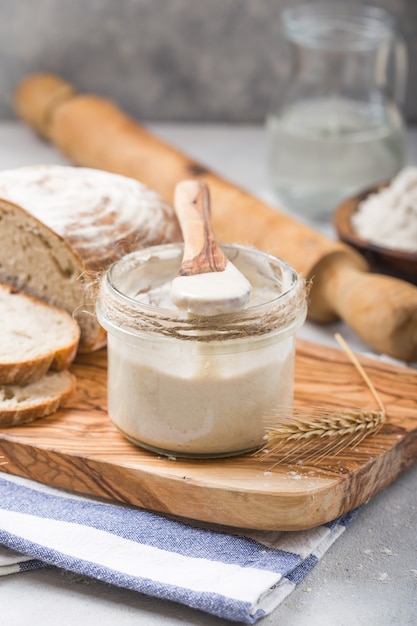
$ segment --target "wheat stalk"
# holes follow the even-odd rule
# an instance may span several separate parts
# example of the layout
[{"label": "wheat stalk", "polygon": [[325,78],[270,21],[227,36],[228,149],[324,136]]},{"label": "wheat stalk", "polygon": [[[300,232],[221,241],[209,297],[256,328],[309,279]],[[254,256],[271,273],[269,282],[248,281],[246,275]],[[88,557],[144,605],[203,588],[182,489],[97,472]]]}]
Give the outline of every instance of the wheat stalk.
[{"label": "wheat stalk", "polygon": [[369,410],[358,408],[350,408],[334,410],[328,407],[294,408],[291,415],[281,421],[266,428],[266,442],[262,449],[263,454],[279,453],[280,458],[274,465],[281,463],[288,463],[295,459],[320,461],[324,456],[334,456],[350,445],[357,445],[366,437],[377,432],[382,426],[387,418],[385,408],[379,395],[364,369],[354,354],[341,336],[336,333],[335,338],[346,352],[365,382],[377,402],[378,410]]},{"label": "wheat stalk", "polygon": [[379,411],[366,411],[359,409],[342,409],[336,413],[320,407],[315,407],[311,410],[307,409],[308,413],[306,417],[300,409],[295,409],[290,419],[277,426],[270,429],[270,441],[275,442],[279,441],[283,439],[287,441],[298,441],[315,437],[328,437],[348,435],[359,433],[369,434],[379,428],[383,422],[383,414]]}]

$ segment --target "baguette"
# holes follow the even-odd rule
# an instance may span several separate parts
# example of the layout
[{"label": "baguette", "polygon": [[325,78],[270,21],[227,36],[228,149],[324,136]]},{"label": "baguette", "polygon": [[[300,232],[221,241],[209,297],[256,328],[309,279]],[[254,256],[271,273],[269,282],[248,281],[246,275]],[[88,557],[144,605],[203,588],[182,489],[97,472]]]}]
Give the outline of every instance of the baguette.
[{"label": "baguette", "polygon": [[95,302],[100,274],[114,261],[126,252],[152,245],[181,240],[180,230],[173,210],[154,192],[135,180],[94,169],[63,166],[44,165],[19,168],[0,172],[0,280],[65,309],[75,316],[81,330],[79,351],[88,352],[99,348],[106,344],[106,332],[100,327],[95,315]]},{"label": "baguette", "polygon": [[60,372],[49,372],[39,380],[25,385],[0,385],[0,427],[9,427],[27,423],[54,413],[64,404],[74,391],[77,379],[67,370]]},{"label": "baguette", "polygon": [[0,316],[1,322],[0,345],[0,385],[22,385],[38,380],[50,369],[61,371],[67,369],[75,357],[80,335],[79,325],[75,321],[65,310],[55,307],[22,292],[18,292],[8,285],[0,283]]}]

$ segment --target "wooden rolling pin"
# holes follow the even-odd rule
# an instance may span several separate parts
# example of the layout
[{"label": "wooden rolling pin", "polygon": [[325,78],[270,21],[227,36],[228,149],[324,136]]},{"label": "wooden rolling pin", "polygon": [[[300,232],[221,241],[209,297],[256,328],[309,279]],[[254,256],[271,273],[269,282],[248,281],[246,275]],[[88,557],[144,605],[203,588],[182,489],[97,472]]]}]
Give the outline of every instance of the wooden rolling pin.
[{"label": "wooden rolling pin", "polygon": [[172,203],[176,184],[185,178],[199,178],[209,184],[212,201],[212,224],[217,239],[222,242],[252,245],[281,257],[291,264],[299,273],[312,282],[309,307],[309,318],[319,322],[330,322],[341,318],[374,350],[407,361],[417,360],[417,288],[406,282],[370,273],[366,261],[352,249],[319,233],[271,207],[217,175],[152,134],[110,102],[94,95],[77,94],[72,86],[57,76],[46,74],[35,74],[24,79],[16,90],[15,104],[18,114],[42,135],[51,141],[75,164],[114,172],[138,179],[161,194],[168,202]]}]

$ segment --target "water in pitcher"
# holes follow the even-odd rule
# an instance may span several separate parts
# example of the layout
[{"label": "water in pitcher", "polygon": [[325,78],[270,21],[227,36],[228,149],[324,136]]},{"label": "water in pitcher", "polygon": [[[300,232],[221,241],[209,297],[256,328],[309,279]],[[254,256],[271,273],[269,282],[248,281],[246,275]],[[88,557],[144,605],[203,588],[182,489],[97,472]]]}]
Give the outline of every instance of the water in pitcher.
[{"label": "water in pitcher", "polygon": [[404,135],[401,108],[404,98],[407,74],[407,48],[393,17],[382,8],[340,0],[322,0],[284,9],[281,14],[281,24],[287,53],[286,74],[278,81],[270,114],[267,119],[269,147],[269,168],[271,182],[284,204],[290,209],[308,218],[326,220],[342,200],[374,184],[390,178],[404,165]]},{"label": "water in pitcher", "polygon": [[342,200],[373,184],[390,178],[397,173],[404,163],[404,133],[402,119],[395,106],[389,108],[370,105],[339,97],[299,101],[288,105],[269,117],[267,121],[269,142],[269,168],[271,182],[284,205],[300,214],[313,219],[326,219]]}]

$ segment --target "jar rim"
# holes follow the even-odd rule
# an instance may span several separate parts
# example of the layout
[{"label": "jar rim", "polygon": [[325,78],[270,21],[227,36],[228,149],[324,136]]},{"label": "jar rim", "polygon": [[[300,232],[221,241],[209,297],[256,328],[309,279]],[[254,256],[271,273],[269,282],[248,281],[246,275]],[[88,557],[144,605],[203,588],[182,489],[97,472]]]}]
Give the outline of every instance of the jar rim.
[{"label": "jar rim", "polygon": [[[107,276],[111,289],[116,293],[136,306],[138,306],[153,310],[159,309],[166,315],[171,315],[176,318],[184,316],[184,312],[179,309],[169,309],[162,307],[153,306],[131,297],[120,290],[112,281],[114,271],[121,263],[129,257],[140,257],[142,253],[149,256],[156,255],[159,251],[173,249],[179,247],[183,248],[183,243],[172,243],[153,246],[137,251],[131,253],[114,262],[110,267]],[[269,259],[269,261],[278,265],[289,273],[291,281],[288,288],[270,300],[263,303],[250,306],[239,312],[243,314],[255,312],[266,305],[271,305],[289,297],[296,288],[299,277],[295,269],[286,262],[278,257],[251,247],[235,244],[222,244],[221,248],[227,251],[232,249],[235,250],[249,251],[255,255],[259,254],[265,259]],[[236,315],[236,313],[228,313],[221,316],[231,316]]]},{"label": "jar rim", "polygon": [[281,20],[282,26],[288,39],[311,48],[346,51],[351,50],[368,50],[376,47],[383,42],[391,40],[395,34],[396,26],[396,21],[392,14],[382,7],[365,4],[353,4],[349,2],[333,2],[326,0],[312,4],[302,4],[295,7],[288,7],[281,12]]},{"label": "jar rim", "polygon": [[173,258],[180,263],[183,247],[183,243],[173,243],[154,246],[128,254],[111,265],[101,282],[98,300],[98,310],[101,316],[120,327],[135,330],[141,329],[163,334],[172,334],[184,339],[198,337],[203,341],[220,339],[226,336],[243,336],[244,331],[250,334],[265,334],[274,330],[281,325],[291,324],[293,320],[305,315],[305,284],[293,267],[280,258],[252,247],[235,244],[225,244],[221,246],[232,262],[236,262],[236,254],[254,261],[254,257],[266,262],[266,266],[271,272],[271,284],[277,285],[279,276],[286,281],[281,292],[268,299],[236,312],[207,317],[191,316],[185,311],[175,308],[170,309],[145,303],[124,292],[117,283],[121,276],[115,277],[117,271],[136,271],[151,263],[155,266],[155,261],[163,255],[167,255],[165,261],[172,263]]}]

